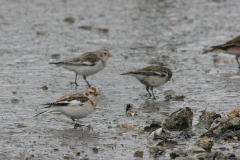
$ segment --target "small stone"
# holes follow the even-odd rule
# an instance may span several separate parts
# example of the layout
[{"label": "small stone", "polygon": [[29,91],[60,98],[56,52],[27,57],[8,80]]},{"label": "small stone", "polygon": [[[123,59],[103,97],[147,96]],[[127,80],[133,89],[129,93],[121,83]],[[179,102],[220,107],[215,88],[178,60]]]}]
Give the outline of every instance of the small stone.
[{"label": "small stone", "polygon": [[42,31],[36,31],[37,36],[42,36],[46,35],[46,32]]},{"label": "small stone", "polygon": [[183,150],[179,149],[181,150],[177,150],[170,153],[170,157],[173,159],[175,159],[177,157],[184,157],[188,156],[188,155],[187,151]]},{"label": "small stone", "polygon": [[128,123],[123,123],[125,124],[121,123],[123,124],[118,124],[117,127],[119,127],[121,130],[134,129],[134,126],[133,125]]},{"label": "small stone", "polygon": [[142,151],[137,151],[134,153],[134,157],[138,157],[142,158],[143,157],[143,153],[145,152]]},{"label": "small stone", "polygon": [[174,100],[178,100],[178,101],[182,100],[187,96],[181,95],[174,95],[173,98]]},{"label": "small stone", "polygon": [[91,26],[87,25],[81,25],[83,26],[79,26],[78,28],[87,30],[91,30],[93,28]]},{"label": "small stone", "polygon": [[203,153],[207,151],[202,148],[197,146],[195,146],[191,148],[187,151],[190,153],[196,154],[197,153]]},{"label": "small stone", "polygon": [[171,22],[171,26],[175,26],[176,24],[176,22]]},{"label": "small stone", "polygon": [[92,149],[94,153],[98,153],[98,148],[97,147],[93,147],[93,149]]},{"label": "small stone", "polygon": [[52,54],[51,57],[51,59],[56,59],[60,58],[61,55],[57,53],[56,54]]},{"label": "small stone", "polygon": [[105,33],[110,31],[109,30],[108,28],[98,27],[98,31],[105,32]]},{"label": "small stone", "polygon": [[37,87],[38,89],[47,90],[48,90],[48,87],[45,85],[41,87]]},{"label": "small stone", "polygon": [[73,17],[68,17],[64,18],[64,21],[69,23],[72,24],[76,21],[75,20]]},{"label": "small stone", "polygon": [[23,128],[27,126],[26,125],[22,123],[15,123],[15,126],[19,128]]},{"label": "small stone", "polygon": [[13,94],[17,94],[17,90],[15,89],[11,89],[11,91]]},{"label": "small stone", "polygon": [[16,98],[12,98],[11,101],[13,103],[18,103],[20,100]]},{"label": "small stone", "polygon": [[166,149],[159,146],[149,146],[148,149],[149,147],[149,152],[152,153],[159,153],[159,152],[163,153],[165,150]]},{"label": "small stone", "polygon": [[62,158],[67,159],[72,159],[74,157],[72,155],[66,154],[62,156],[64,157]]},{"label": "small stone", "polygon": [[105,15],[105,13],[103,12],[99,14],[100,17],[104,17]]}]

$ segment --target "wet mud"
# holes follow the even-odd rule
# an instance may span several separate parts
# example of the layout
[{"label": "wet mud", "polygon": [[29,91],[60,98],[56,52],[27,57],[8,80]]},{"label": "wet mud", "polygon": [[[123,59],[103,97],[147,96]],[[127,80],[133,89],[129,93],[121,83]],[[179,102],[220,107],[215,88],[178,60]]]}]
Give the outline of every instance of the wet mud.
[{"label": "wet mud", "polygon": [[[238,0],[225,1],[207,0],[161,0],[121,1],[101,0],[97,2],[88,0],[55,0],[51,1],[43,0],[2,0],[0,4],[0,65],[1,70],[0,79],[1,83],[0,112],[1,117],[0,134],[0,159],[88,159],[155,159],[154,153],[150,152],[148,146],[156,146],[159,142],[149,137],[149,133],[143,129],[153,123],[160,124],[172,113],[184,107],[189,107],[193,110],[192,132],[191,136],[181,136],[181,131],[170,131],[173,136],[180,135],[180,139],[175,139],[178,144],[168,148],[156,158],[163,159],[170,159],[170,153],[178,149],[188,149],[201,139],[198,135],[207,131],[198,126],[199,117],[204,109],[215,112],[222,115],[226,115],[240,104],[240,79],[238,75],[239,70],[234,56],[222,53],[201,54],[205,47],[223,43],[239,35],[240,7]],[[34,115],[44,110],[42,104],[54,101],[63,95],[73,92],[86,90],[88,84],[79,76],[78,80],[79,88],[69,83],[74,81],[75,74],[60,67],[48,64],[49,62],[69,59],[89,51],[94,51],[101,48],[108,49],[113,56],[108,61],[106,68],[97,74],[88,77],[89,83],[100,91],[99,102],[94,112],[78,122],[86,126],[74,129],[74,123],[63,115],[53,114],[47,114],[34,118]],[[136,78],[128,76],[120,76],[121,73],[142,68],[153,64],[162,65],[171,69],[173,73],[172,81],[154,89],[156,100],[151,99],[142,84]],[[212,152],[221,150],[225,154],[232,153],[240,159],[238,139],[234,144],[220,139],[214,141]],[[184,95],[183,99],[165,98],[164,93],[167,89],[175,91],[175,95]],[[125,116],[126,106],[129,102],[133,106],[134,116]],[[128,129],[122,129],[117,125],[129,123],[135,127]]]}]

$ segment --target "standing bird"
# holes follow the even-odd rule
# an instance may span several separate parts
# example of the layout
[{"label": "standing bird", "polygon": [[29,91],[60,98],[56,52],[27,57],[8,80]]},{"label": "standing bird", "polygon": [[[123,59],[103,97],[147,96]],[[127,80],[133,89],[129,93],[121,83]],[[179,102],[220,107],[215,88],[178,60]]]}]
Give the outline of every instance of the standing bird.
[{"label": "standing bird", "polygon": [[50,64],[54,64],[63,66],[66,69],[70,71],[74,71],[75,73],[75,82],[76,86],[78,86],[77,81],[77,75],[82,75],[84,80],[85,80],[88,85],[89,88],[90,86],[90,85],[86,79],[87,76],[92,75],[100,71],[106,66],[108,58],[113,56],[109,53],[109,51],[105,49],[99,49],[99,50],[92,52],[88,52],[81,55],[72,59],[64,61],[58,62],[50,62]]},{"label": "standing bird", "polygon": [[172,74],[171,70],[165,67],[157,66],[149,66],[144,68],[143,68],[136,71],[132,71],[127,73],[120,74],[123,75],[131,75],[137,78],[140,82],[146,86],[146,89],[150,96],[151,98],[151,95],[149,91],[149,87],[151,88],[152,94],[155,100],[155,96],[153,92],[153,87],[156,87],[162,85],[171,79],[172,75]]},{"label": "standing bird", "polygon": [[49,109],[38,114],[33,117],[36,117],[41,114],[51,112],[60,112],[66,116],[72,119],[74,121],[75,125],[76,123],[75,119],[80,119],[85,117],[93,111],[97,104],[98,97],[98,93],[96,89],[97,88],[90,87],[83,92],[79,92],[73,93],[68,94],[61,97],[56,101],[52,103],[48,103],[44,105],[50,105],[44,108],[49,108]]},{"label": "standing bird", "polygon": [[229,54],[234,55],[236,56],[236,60],[239,66],[240,69],[240,62],[238,60],[240,56],[240,36],[238,36],[233,39],[229,41],[224,44],[215,46],[212,46],[206,49],[205,50],[202,54],[203,54],[214,51],[221,51]]}]

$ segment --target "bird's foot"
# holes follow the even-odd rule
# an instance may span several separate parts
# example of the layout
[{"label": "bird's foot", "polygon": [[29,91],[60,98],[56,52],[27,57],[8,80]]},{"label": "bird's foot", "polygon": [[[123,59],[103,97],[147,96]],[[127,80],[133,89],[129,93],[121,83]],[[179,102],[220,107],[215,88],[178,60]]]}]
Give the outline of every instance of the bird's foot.
[{"label": "bird's foot", "polygon": [[78,83],[74,82],[70,82],[71,85],[75,84],[77,88],[78,85],[79,87]]},{"label": "bird's foot", "polygon": [[75,129],[77,129],[79,127],[86,126],[81,124],[75,123],[74,128]]}]

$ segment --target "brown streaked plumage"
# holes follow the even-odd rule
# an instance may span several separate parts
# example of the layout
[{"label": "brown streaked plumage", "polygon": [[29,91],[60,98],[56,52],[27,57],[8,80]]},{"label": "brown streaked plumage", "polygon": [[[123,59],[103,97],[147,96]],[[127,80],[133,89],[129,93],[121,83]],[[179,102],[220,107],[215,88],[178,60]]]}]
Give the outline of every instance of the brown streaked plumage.
[{"label": "brown streaked plumage", "polygon": [[48,103],[44,105],[48,105],[48,106],[44,108],[49,108],[48,110],[40,113],[35,116],[35,117],[41,114],[51,112],[60,112],[64,114],[66,116],[70,118],[71,118],[76,124],[75,119],[80,119],[85,117],[93,111],[97,104],[98,97],[97,99],[98,93],[96,89],[97,88],[90,87],[83,92],[79,92],[73,93],[68,94],[61,97],[53,103]]},{"label": "brown streaked plumage", "polygon": [[136,77],[140,82],[146,86],[146,89],[150,96],[151,98],[151,95],[149,91],[149,86],[151,90],[154,98],[155,100],[155,96],[153,92],[153,87],[156,87],[161,85],[171,80],[172,75],[172,71],[168,68],[159,66],[149,66],[138,70],[125,73],[121,74],[122,75],[131,75]]},{"label": "brown streaked plumage", "polygon": [[87,76],[92,75],[98,72],[103,69],[106,65],[108,58],[113,56],[109,53],[109,51],[105,49],[99,49],[99,50],[92,52],[88,52],[83,54],[79,56],[68,60],[57,62],[51,62],[48,64],[54,64],[63,66],[66,69],[70,71],[74,71],[75,73],[75,83],[78,87],[77,80],[77,75],[82,75],[84,79],[90,88],[90,85],[86,79]]},{"label": "brown streaked plumage", "polygon": [[240,56],[240,36],[238,36],[233,39],[221,45],[213,46],[210,47],[205,49],[205,51],[201,54],[204,54],[210,52],[217,51],[221,51],[226,53],[231,54],[236,56],[236,60],[239,66],[240,69],[240,62],[238,60]]}]

